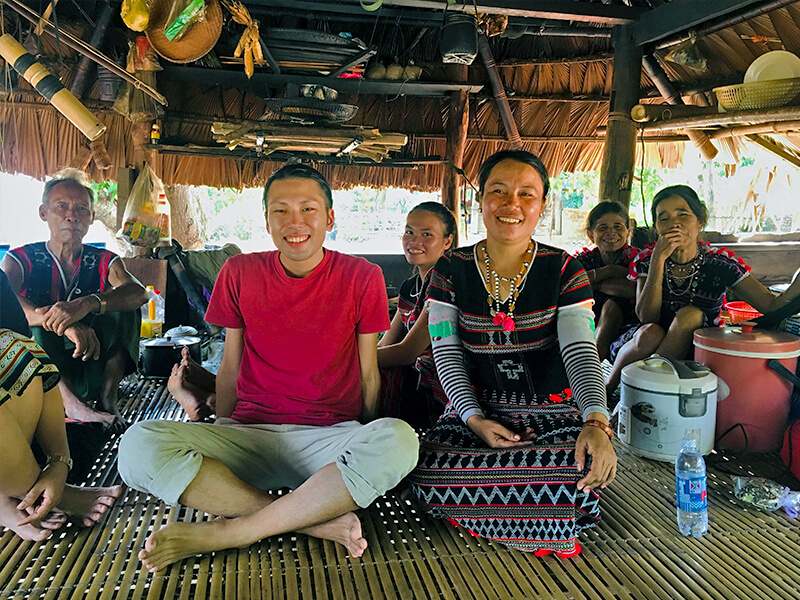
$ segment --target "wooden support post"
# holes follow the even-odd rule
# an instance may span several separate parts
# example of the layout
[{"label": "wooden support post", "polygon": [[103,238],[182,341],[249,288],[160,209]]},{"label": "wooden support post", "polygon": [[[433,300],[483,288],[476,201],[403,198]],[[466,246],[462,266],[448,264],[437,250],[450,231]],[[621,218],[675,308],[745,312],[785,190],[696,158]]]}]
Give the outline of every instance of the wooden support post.
[{"label": "wooden support post", "polygon": [[631,109],[639,102],[642,50],[635,44],[630,26],[618,26],[613,29],[612,37],[614,45],[614,63],[608,130],[605,141],[599,193],[599,200],[615,200],[625,207],[629,207],[633,177],[637,128],[631,117]]},{"label": "wooden support post", "polygon": [[[466,145],[469,114],[468,93],[464,90],[451,92],[448,105],[448,117],[446,129],[446,146],[445,155],[446,163],[442,183],[442,204],[454,214],[459,230],[459,239],[463,241],[462,230],[464,220],[461,211],[461,177],[457,170],[463,168],[463,158]],[[451,71],[456,81],[465,82],[467,78],[468,67],[464,65],[453,66]]]},{"label": "wooden support post", "polygon": [[129,196],[137,175],[136,169],[119,167],[117,170],[117,180],[118,184],[117,193],[117,213],[116,217],[117,221],[116,225],[117,229],[122,228],[123,219],[125,210]]}]

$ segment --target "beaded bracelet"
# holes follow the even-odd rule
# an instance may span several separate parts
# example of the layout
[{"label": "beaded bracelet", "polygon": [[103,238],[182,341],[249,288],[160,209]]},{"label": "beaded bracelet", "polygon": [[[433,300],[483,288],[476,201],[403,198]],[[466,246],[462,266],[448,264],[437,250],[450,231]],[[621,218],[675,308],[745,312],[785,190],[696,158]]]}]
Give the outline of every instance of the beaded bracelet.
[{"label": "beaded bracelet", "polygon": [[73,466],[73,461],[70,457],[62,455],[49,455],[47,458],[47,466],[54,463],[59,462],[66,464],[69,470],[71,470]]},{"label": "beaded bracelet", "polygon": [[591,419],[593,420],[588,420],[583,423],[583,427],[590,426],[598,427],[604,431],[608,435],[610,440],[613,440],[614,436],[614,432],[612,428],[607,424],[599,420]]}]

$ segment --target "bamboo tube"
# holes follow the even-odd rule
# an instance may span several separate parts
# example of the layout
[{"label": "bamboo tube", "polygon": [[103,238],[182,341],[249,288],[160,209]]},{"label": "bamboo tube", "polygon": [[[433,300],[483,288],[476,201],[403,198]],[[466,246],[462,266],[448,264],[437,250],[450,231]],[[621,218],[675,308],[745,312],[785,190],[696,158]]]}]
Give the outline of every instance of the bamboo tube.
[{"label": "bamboo tube", "polygon": [[[667,102],[672,105],[684,105],[683,99],[672,84],[661,66],[653,55],[648,56],[644,56],[642,60],[644,68],[648,73],[659,91]],[[688,131],[687,134],[693,143],[705,160],[711,160],[717,155],[718,151],[706,134],[700,131]]]},{"label": "bamboo tube", "polygon": [[634,121],[641,122],[649,122],[667,120],[675,118],[688,117],[713,114],[718,114],[717,108],[711,107],[703,107],[691,105],[675,105],[653,104],[637,104],[631,110],[631,116]]},{"label": "bamboo tube", "polygon": [[493,93],[497,108],[504,126],[509,144],[512,149],[518,149],[522,148],[522,143],[506,94],[487,40],[485,34],[479,34],[479,50]]},{"label": "bamboo tube", "polygon": [[102,123],[71,93],[64,86],[53,74],[30,54],[9,34],[0,35],[0,55],[42,95],[90,140],[94,140],[101,136],[106,130],[106,126]]}]

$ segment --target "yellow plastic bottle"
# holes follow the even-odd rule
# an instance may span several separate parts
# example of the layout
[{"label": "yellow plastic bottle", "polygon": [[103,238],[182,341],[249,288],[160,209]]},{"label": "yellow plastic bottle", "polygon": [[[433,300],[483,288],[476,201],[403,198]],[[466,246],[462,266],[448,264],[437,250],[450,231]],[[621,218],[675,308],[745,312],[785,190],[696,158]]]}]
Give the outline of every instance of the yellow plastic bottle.
[{"label": "yellow plastic bottle", "polygon": [[148,302],[142,306],[142,319],[141,324],[140,337],[145,338],[159,337],[162,333],[164,318],[164,301],[158,290],[155,290],[153,286],[147,286],[149,298]]}]

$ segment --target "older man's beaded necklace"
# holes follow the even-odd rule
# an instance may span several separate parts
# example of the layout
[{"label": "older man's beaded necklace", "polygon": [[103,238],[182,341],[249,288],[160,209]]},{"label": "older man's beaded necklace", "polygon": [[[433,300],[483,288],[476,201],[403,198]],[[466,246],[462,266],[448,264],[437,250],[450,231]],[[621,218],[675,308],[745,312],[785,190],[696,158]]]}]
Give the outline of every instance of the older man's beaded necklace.
[{"label": "older man's beaded necklace", "polygon": [[[495,269],[485,242],[481,248],[484,254],[484,260],[486,267],[486,285],[488,293],[487,302],[490,308],[490,312],[493,317],[493,323],[500,326],[506,331],[510,332],[515,330],[514,312],[521,285],[533,261],[535,243],[532,237],[524,254],[520,272],[514,278],[507,278],[498,274]],[[510,288],[508,296],[505,301],[501,301],[500,286],[501,281],[508,283]],[[503,312],[502,307],[508,302],[508,310]]]}]

